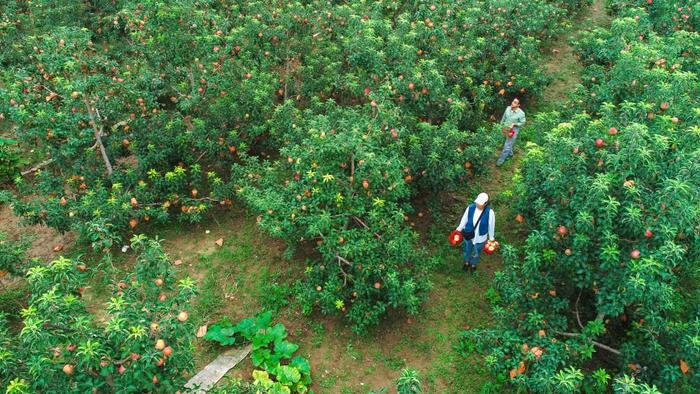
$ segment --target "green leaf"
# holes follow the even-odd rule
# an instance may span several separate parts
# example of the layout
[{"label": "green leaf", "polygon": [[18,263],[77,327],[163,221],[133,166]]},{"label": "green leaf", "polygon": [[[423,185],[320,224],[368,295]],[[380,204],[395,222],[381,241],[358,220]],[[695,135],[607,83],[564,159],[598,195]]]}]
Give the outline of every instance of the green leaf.
[{"label": "green leaf", "polygon": [[288,341],[282,340],[284,341],[275,342],[274,350],[280,357],[285,358],[290,358],[295,351],[300,347],[295,344]]},{"label": "green leaf", "polygon": [[235,335],[236,331],[228,319],[222,319],[221,321],[209,327],[207,332],[203,338],[209,340],[217,342],[223,346],[228,346],[232,345],[236,343]]},{"label": "green leaf", "polygon": [[265,332],[261,332],[257,334],[252,338],[252,343],[253,349],[258,349],[267,348],[268,346],[272,341],[269,334]]},{"label": "green leaf", "polygon": [[259,386],[261,386],[266,389],[270,388],[274,382],[270,379],[268,371],[254,370],[252,375],[254,379],[254,385]]},{"label": "green leaf", "polygon": [[247,318],[242,320],[234,327],[234,331],[241,334],[245,338],[250,341],[257,330],[254,318]]},{"label": "green leaf", "polygon": [[307,359],[301,356],[297,355],[291,361],[289,365],[296,368],[303,374],[310,374],[310,365]]},{"label": "green leaf", "polygon": [[271,352],[269,349],[260,349],[253,351],[251,354],[251,360],[254,366],[259,366],[264,363],[264,362],[270,358]]},{"label": "green leaf", "polygon": [[267,331],[267,333],[272,341],[277,342],[284,340],[287,336],[286,330],[283,324],[278,323]]},{"label": "green leaf", "polygon": [[267,327],[270,326],[272,319],[272,311],[267,311],[258,315],[255,320],[256,320],[256,325],[257,329],[262,329]]},{"label": "green leaf", "polygon": [[277,380],[281,383],[285,385],[292,385],[298,382],[301,378],[301,374],[296,368],[288,366],[280,366],[277,370]]}]

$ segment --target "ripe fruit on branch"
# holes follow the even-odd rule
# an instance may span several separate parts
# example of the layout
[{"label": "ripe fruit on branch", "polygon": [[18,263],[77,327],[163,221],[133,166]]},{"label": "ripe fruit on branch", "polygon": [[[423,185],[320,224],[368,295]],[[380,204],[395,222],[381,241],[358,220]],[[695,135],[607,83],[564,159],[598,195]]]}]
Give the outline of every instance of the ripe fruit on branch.
[{"label": "ripe fruit on branch", "polygon": [[164,348],[162,352],[165,357],[170,357],[172,355],[173,351],[172,347],[168,346]]},{"label": "ripe fruit on branch", "polygon": [[362,183],[362,187],[367,190],[368,188],[369,190],[369,181],[367,179],[363,179]]},{"label": "ripe fruit on branch", "polygon": [[645,232],[645,237],[647,238],[651,238],[653,236],[653,232],[649,229],[648,228]]},{"label": "ripe fruit on branch", "polygon": [[639,250],[635,249],[630,252],[630,257],[635,260],[640,258],[641,252]]},{"label": "ripe fruit on branch", "polygon": [[74,373],[74,366],[70,364],[67,364],[63,366],[63,369],[62,369],[65,374],[70,376],[71,375]]},{"label": "ripe fruit on branch", "polygon": [[612,135],[616,135],[618,131],[617,130],[615,127],[611,127],[609,130],[609,134]]},{"label": "ripe fruit on branch", "polygon": [[177,318],[180,322],[184,322],[188,320],[189,316],[187,312],[186,311],[182,311],[178,314]]},{"label": "ripe fruit on branch", "polygon": [[600,148],[604,146],[604,141],[601,139],[599,138],[595,140],[595,143],[596,147]]},{"label": "ripe fruit on branch", "polygon": [[376,289],[380,289],[381,287],[381,283],[379,282],[375,282],[374,287]]},{"label": "ripe fruit on branch", "polygon": [[155,348],[155,349],[159,350],[163,350],[165,347],[165,343],[163,339],[159,339],[156,341]]},{"label": "ripe fruit on branch", "polygon": [[560,236],[564,236],[568,234],[568,229],[564,226],[558,226],[557,228],[557,232]]}]

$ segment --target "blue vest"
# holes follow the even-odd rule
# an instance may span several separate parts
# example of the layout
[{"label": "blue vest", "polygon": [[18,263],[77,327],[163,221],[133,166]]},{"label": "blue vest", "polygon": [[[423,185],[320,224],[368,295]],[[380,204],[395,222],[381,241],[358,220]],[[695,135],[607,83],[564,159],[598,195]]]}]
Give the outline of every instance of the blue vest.
[{"label": "blue vest", "polygon": [[[483,211],[481,219],[479,223],[479,234],[484,235],[488,233],[489,220],[491,208],[487,206]],[[468,218],[467,223],[464,229],[465,232],[469,232],[474,231],[473,222],[476,208],[476,204],[473,203],[468,206]]]}]

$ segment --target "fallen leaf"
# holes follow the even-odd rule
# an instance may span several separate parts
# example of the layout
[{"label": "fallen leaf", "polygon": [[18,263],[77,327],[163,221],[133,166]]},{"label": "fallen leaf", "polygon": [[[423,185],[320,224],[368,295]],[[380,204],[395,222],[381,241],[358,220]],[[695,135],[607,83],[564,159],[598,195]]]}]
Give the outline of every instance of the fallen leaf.
[{"label": "fallen leaf", "polygon": [[200,338],[204,336],[207,333],[208,327],[207,325],[202,325],[198,330],[196,334],[196,337]]},{"label": "fallen leaf", "polygon": [[53,248],[53,252],[59,252],[63,249],[63,245],[55,245]]},{"label": "fallen leaf", "polygon": [[687,363],[682,359],[680,361],[680,369],[683,374],[687,374],[689,371],[689,367]]},{"label": "fallen leaf", "polygon": [[216,245],[220,246],[220,247],[222,246],[224,241],[223,238],[219,238],[219,239],[215,241]]},{"label": "fallen leaf", "polygon": [[178,259],[176,260],[172,263],[176,266],[178,266],[182,264],[183,263],[182,260]]}]

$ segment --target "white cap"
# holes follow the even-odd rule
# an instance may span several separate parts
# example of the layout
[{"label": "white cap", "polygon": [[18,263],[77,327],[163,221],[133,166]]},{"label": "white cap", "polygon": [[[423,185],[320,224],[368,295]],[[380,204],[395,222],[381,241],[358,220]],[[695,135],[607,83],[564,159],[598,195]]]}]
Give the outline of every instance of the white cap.
[{"label": "white cap", "polygon": [[489,197],[488,195],[489,194],[481,192],[474,201],[477,204],[482,205],[489,201]]}]

